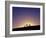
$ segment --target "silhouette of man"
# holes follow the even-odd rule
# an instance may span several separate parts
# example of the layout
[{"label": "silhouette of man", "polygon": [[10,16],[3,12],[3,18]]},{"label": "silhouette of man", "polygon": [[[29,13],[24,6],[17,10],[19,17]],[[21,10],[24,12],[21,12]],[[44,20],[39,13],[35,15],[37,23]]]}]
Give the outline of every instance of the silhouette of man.
[{"label": "silhouette of man", "polygon": [[28,24],[25,25],[28,26]]},{"label": "silhouette of man", "polygon": [[28,25],[31,26],[31,24]]}]

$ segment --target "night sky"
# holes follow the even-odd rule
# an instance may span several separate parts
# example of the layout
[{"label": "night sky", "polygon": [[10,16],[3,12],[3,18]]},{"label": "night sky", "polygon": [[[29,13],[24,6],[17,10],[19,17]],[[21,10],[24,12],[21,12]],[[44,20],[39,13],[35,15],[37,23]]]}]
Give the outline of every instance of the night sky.
[{"label": "night sky", "polygon": [[27,24],[31,24],[32,26],[35,25],[40,25],[40,8],[33,8],[21,7],[12,7],[13,12],[12,10],[12,12],[13,16],[12,14],[13,24],[13,28],[22,27],[23,27]]}]

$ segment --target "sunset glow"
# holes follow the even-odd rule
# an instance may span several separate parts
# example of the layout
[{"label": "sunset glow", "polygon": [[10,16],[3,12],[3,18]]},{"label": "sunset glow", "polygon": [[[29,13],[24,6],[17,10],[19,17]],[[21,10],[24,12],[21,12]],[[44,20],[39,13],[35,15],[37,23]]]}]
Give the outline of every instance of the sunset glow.
[{"label": "sunset glow", "polygon": [[40,8],[30,8],[18,7],[13,7],[13,21],[12,25],[13,23],[13,28],[23,27],[27,27],[26,26],[27,23],[29,27],[29,23],[31,26],[40,25]]}]

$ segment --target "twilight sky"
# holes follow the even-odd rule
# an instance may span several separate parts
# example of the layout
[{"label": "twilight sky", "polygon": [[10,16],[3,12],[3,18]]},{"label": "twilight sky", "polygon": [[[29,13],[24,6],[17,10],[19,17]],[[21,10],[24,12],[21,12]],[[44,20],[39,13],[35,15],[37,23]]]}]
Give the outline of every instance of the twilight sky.
[{"label": "twilight sky", "polygon": [[27,24],[31,24],[32,26],[36,25],[40,25],[40,8],[33,8],[21,7],[12,7],[13,12],[12,10],[12,12],[13,16],[12,14],[13,18],[12,16],[13,22],[13,28],[22,27],[23,27]]}]

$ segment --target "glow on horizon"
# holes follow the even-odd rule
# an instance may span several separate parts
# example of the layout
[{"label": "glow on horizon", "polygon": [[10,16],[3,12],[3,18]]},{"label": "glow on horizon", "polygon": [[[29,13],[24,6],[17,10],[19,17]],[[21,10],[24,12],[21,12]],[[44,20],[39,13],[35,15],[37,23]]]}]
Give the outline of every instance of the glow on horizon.
[{"label": "glow on horizon", "polygon": [[31,26],[35,26],[40,24],[36,24],[30,21],[22,21],[24,22],[15,23],[13,28],[18,28],[23,27],[27,27],[26,25],[27,23],[29,27],[29,23]]}]

